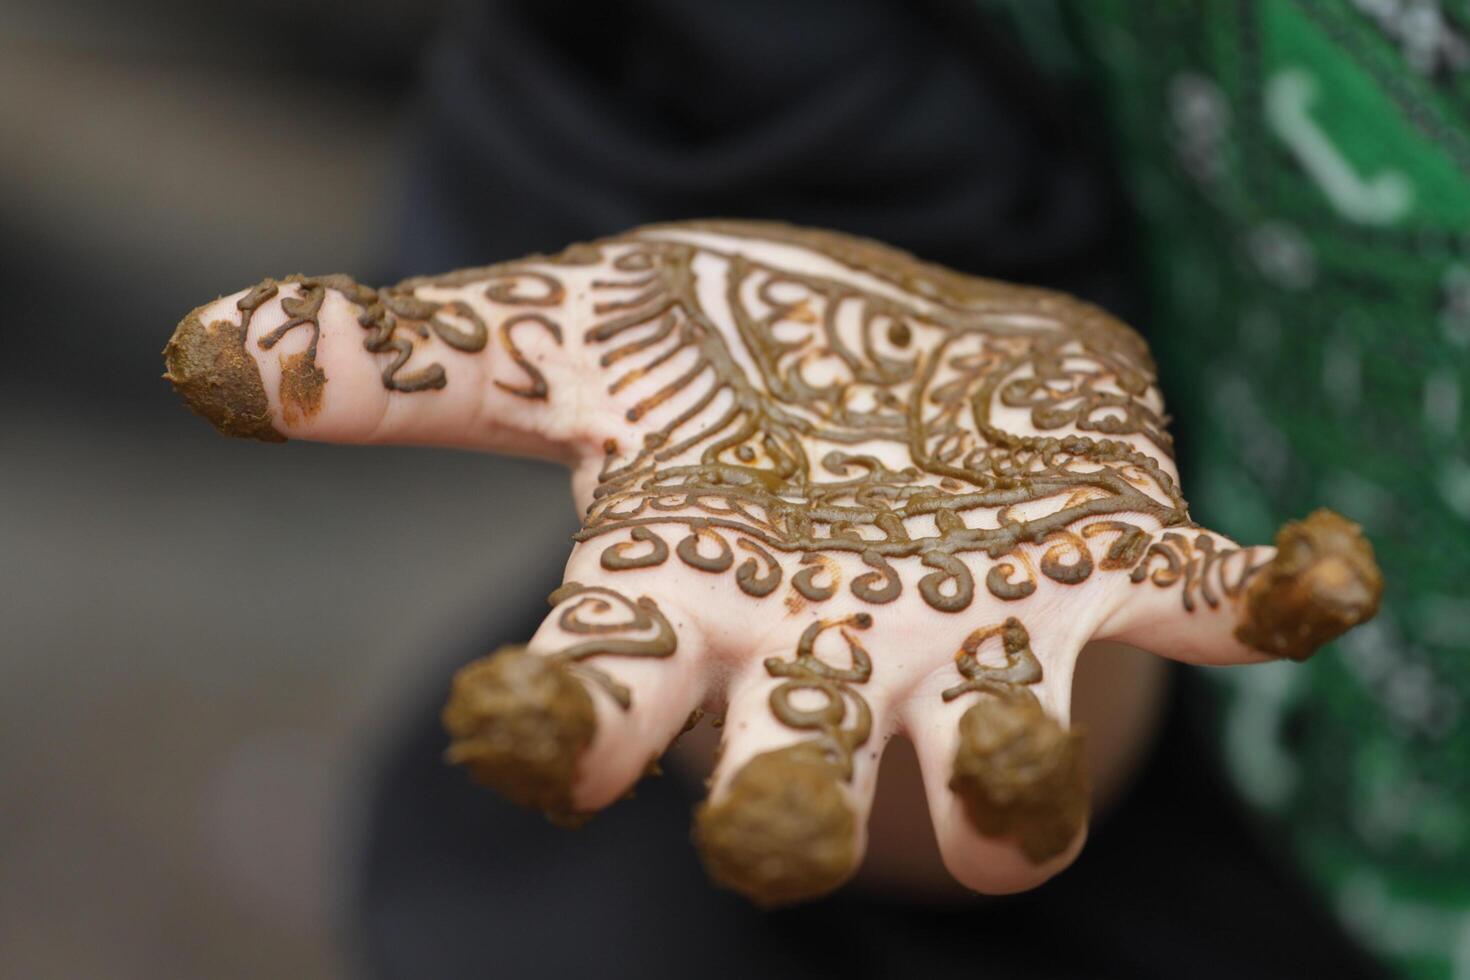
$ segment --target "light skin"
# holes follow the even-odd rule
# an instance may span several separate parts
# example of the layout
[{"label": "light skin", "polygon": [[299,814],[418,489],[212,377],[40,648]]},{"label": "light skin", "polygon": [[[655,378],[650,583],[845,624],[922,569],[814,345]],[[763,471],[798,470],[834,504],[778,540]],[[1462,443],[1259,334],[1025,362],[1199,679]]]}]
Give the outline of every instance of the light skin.
[{"label": "light skin", "polygon": [[[1146,745],[1160,686],[1157,662],[1117,644],[1192,663],[1226,665],[1298,657],[1376,611],[1379,582],[1370,551],[1349,521],[1320,513],[1283,538],[1289,557],[1268,546],[1245,548],[1189,522],[1146,349],[1125,326],[1068,297],[962,277],[861,240],[755,223],[704,223],[651,227],[568,252],[371,291],[345,280],[304,280],[228,295],[191,313],[167,351],[170,376],[189,401],[228,432],[338,442],[414,443],[543,456],[567,463],[583,525],[549,616],[525,647],[461,673],[446,711],[455,760],[510,797],[574,821],[616,802],[700,711],[722,717],[721,744],[695,834],[715,879],[769,905],[826,893],[857,872],[872,825],[883,832],[865,875],[902,891],[933,892],[934,876],[907,856],[922,791],[944,867],[964,887],[992,894],[1027,890],[1068,866],[1085,840],[1089,775],[1096,802],[1115,792]],[[919,780],[892,779],[888,799],[873,803],[884,746],[896,735],[913,742]],[[1088,686],[1073,686],[1084,645],[1115,644],[1089,656]],[[218,340],[244,324],[243,360]]]}]

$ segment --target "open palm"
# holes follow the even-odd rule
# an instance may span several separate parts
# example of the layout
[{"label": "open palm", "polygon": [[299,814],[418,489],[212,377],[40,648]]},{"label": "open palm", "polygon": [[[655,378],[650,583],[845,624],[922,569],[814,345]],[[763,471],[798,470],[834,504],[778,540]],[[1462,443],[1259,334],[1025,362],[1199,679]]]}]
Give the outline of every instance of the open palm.
[{"label": "open palm", "polygon": [[1143,340],[1100,310],[1059,294],[962,276],[869,241],[773,224],[710,221],[652,226],[560,253],[371,289],[339,276],[268,281],[194,310],[179,326],[165,353],[170,379],[192,405],[225,432],[267,439],[429,443],[546,456],[568,463],[583,522],[549,616],[525,648],[507,648],[460,671],[444,714],[454,759],[510,798],[572,823],[620,798],[701,710],[724,717],[724,741],[695,832],[712,875],[765,904],[800,900],[832,890],[857,868],[884,741],[900,732],[916,744],[943,858],[960,881],[980,891],[1011,891],[1041,882],[1075,858],[1087,827],[1088,794],[1079,733],[1068,728],[1073,664],[1086,641],[1110,638],[1193,663],[1228,664],[1301,657],[1377,610],[1380,576],[1357,526],[1325,510],[1283,528],[1275,547],[1243,548],[1192,523],[1179,488],[1163,406]]}]

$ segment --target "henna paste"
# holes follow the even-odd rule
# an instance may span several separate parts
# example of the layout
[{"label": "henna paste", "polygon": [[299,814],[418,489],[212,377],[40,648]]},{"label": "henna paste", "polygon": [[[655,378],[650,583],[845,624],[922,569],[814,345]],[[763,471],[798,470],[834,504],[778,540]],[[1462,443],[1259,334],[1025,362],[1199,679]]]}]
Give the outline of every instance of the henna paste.
[{"label": "henna paste", "polygon": [[[784,600],[791,611],[832,599],[844,584],[836,554],[849,554],[866,568],[845,584],[857,601],[879,606],[897,601],[908,583],[933,610],[957,614],[973,606],[977,579],[993,597],[1015,603],[1036,594],[1041,579],[1071,587],[1102,573],[1127,572],[1134,583],[1179,588],[1185,610],[1242,602],[1241,641],[1278,656],[1299,657],[1376,611],[1381,582],[1357,527],[1324,512],[1282,530],[1277,559],[1263,566],[1252,549],[1223,548],[1194,525],[1169,469],[1173,449],[1146,344],[1105,312],[1060,294],[963,276],[868,240],[769,223],[716,221],[654,226],[542,256],[372,289],[343,276],[286,278],[299,288],[280,302],[285,321],[257,342],[266,351],[296,330],[310,332],[306,350],[281,358],[281,413],[287,423],[319,412],[327,379],[316,363],[321,311],[331,290],[355,307],[363,349],[381,358],[383,386],[413,398],[450,383],[440,357],[482,353],[492,339],[520,376],[495,387],[533,403],[554,398],[544,370],[516,344],[540,332],[571,369],[593,364],[608,404],[635,426],[631,439],[605,439],[603,466],[577,541],[609,536],[600,565],[614,574],[679,562],[708,575],[731,574],[741,593],[758,600],[775,595],[796,562]],[[871,737],[872,714],[861,692],[873,666],[855,633],[872,625],[862,613],[810,625],[791,660],[767,659],[773,717],[806,737],[792,747],[756,757],[735,775],[723,800],[701,807],[697,833],[716,878],[765,902],[789,901],[830,890],[853,870],[854,818],[841,783],[851,779],[855,751]],[[671,657],[677,638],[653,599],[569,583],[552,596],[565,646],[542,657],[514,651],[464,669],[445,710],[453,757],[511,797],[577,821],[569,802],[576,760],[593,736],[591,682],[627,710],[632,693],[599,667],[604,657]],[[1019,618],[971,632],[955,657],[960,679],[943,697],[979,696],[963,717],[951,786],[982,833],[1015,839],[1034,862],[1063,853],[1087,817],[1081,735],[1058,727],[1028,690],[1042,675]],[[268,279],[240,300],[241,326],[186,317],[165,351],[169,379],[191,405],[223,431],[278,441],[258,369],[244,348],[252,313],[281,289]],[[837,667],[815,654],[817,639],[832,629],[846,642],[851,666]],[[745,242],[796,246],[816,254],[811,261],[784,263]],[[418,295],[446,287],[476,290],[475,304]],[[990,640],[1000,643],[1005,662],[989,667],[979,656]]]},{"label": "henna paste", "polygon": [[311,358],[309,352],[304,351],[283,358],[281,365],[280,396],[284,420],[288,423],[294,423],[303,418],[309,418],[320,409],[326,378],[324,373]]},{"label": "henna paste", "polygon": [[895,570],[880,554],[866,550],[863,554],[863,563],[876,570],[859,576],[852,581],[851,588],[852,593],[861,600],[874,604],[884,604],[894,601],[899,597],[902,587],[901,582]]},{"label": "henna paste", "polygon": [[1245,595],[1245,611],[1235,635],[1241,642],[1276,657],[1305,660],[1320,646],[1378,613],[1383,581],[1373,557],[1372,546],[1362,534],[1360,526],[1329,510],[1320,508],[1302,521],[1286,523],[1276,535],[1277,556],[1254,576]]},{"label": "henna paste", "polygon": [[268,400],[256,361],[244,350],[248,322],[237,326],[221,319],[206,327],[199,318],[203,306],[184,317],[165,348],[166,377],[191,409],[209,421],[220,433],[271,442],[285,441],[285,437],[273,427]]},{"label": "henna paste", "polygon": [[[850,552],[871,569],[848,584],[854,596],[873,605],[893,602],[905,588],[901,562],[928,566],[915,581],[932,608],[957,613],[972,604],[977,573],[996,597],[1021,600],[1035,591],[1037,573],[1065,585],[1124,567],[1146,532],[1120,517],[1137,514],[1165,527],[1189,525],[1186,504],[1162,464],[1171,452],[1146,346],[1132,331],[1095,308],[1061,295],[962,276],[869,240],[775,224],[714,221],[655,226],[543,256],[370,289],[345,276],[288,277],[300,290],[281,302],[287,320],[258,343],[266,351],[298,328],[311,331],[308,349],[283,363],[281,399],[288,422],[319,410],[326,379],[315,363],[321,310],[329,289],[357,308],[364,350],[386,356],[381,379],[388,390],[409,395],[442,388],[449,379],[434,350],[478,354],[493,333],[526,382],[496,386],[529,401],[551,398],[546,376],[516,345],[522,329],[538,329],[563,346],[561,316],[573,303],[562,269],[594,267],[583,335],[627,419],[641,423],[676,399],[681,410],[643,432],[642,445],[626,455],[612,449],[578,539],[682,523],[676,554],[693,568],[734,574],[747,596],[771,595],[781,580],[780,562],[734,561],[734,544],[807,557]],[[192,405],[230,432],[274,438],[254,368],[230,336],[206,332],[196,324],[171,342],[170,375]],[[695,234],[800,246],[847,268],[853,279],[791,270]],[[814,462],[807,447],[878,442],[903,446],[912,464],[894,469],[872,454],[829,449]],[[825,602],[841,585],[809,567],[792,575],[793,601]],[[704,307],[693,267],[698,258],[724,280],[723,323]],[[498,316],[488,324],[468,302],[421,297],[428,288],[479,288]],[[173,367],[187,339],[220,375],[206,378],[197,365]],[[280,289],[266,279],[240,304],[245,316]],[[1090,542],[1098,525],[1117,532],[1107,555],[1093,555]],[[649,567],[618,548],[608,548],[612,571]],[[1013,519],[1011,507],[1054,500],[1041,516]],[[1004,428],[1018,412],[1038,434],[1020,434]],[[836,366],[820,378],[809,370],[814,357]],[[757,368],[749,377],[732,345]]]},{"label": "henna paste", "polygon": [[[1029,634],[1016,618],[1010,617],[1000,626],[975,631],[966,638],[956,659],[956,667],[967,680],[944,691],[942,697],[946,703],[966,693],[975,692],[1009,696],[1021,687],[1039,682],[1042,677],[1042,669],[1030,647]],[[1001,640],[1006,663],[1001,667],[991,667],[980,664],[976,655],[982,644],[987,640],[998,636]]]},{"label": "henna paste", "polygon": [[562,334],[559,326],[548,318],[538,313],[527,313],[508,318],[500,324],[499,333],[502,345],[514,362],[527,376],[529,383],[525,388],[518,388],[496,380],[497,387],[514,395],[533,400],[547,400],[548,388],[543,373],[532,364],[516,346],[511,336],[513,328],[523,323],[540,326],[560,345],[562,341]]},{"label": "henna paste", "polygon": [[[1031,862],[1039,863],[1061,854],[1085,824],[1088,811],[1088,790],[1082,736],[1077,730],[1065,730],[1045,713],[1028,687],[1042,680],[1043,670],[1031,649],[1028,631],[1012,616],[998,626],[976,630],[966,638],[956,656],[956,668],[966,680],[942,693],[946,703],[971,692],[984,696],[960,718],[960,742],[949,787],[961,798],[968,817],[980,834],[1014,839]],[[986,641],[999,638],[1005,659],[999,667],[981,664],[977,655]]]},{"label": "henna paste", "polygon": [[[772,713],[783,724],[798,731],[819,733],[810,743],[822,750],[844,780],[851,778],[853,754],[870,738],[872,723],[871,708],[852,685],[867,683],[872,669],[870,657],[848,628],[867,629],[872,625],[871,615],[860,613],[842,618],[818,621],[807,628],[799,639],[795,660],[766,659],[764,666],[770,676],[787,679],[771,691],[769,702]],[[846,668],[835,667],[815,655],[814,646],[821,633],[836,628],[847,644],[852,666]],[[791,698],[800,691],[810,691],[821,695],[824,701],[819,707],[808,709],[797,708]]]},{"label": "henna paste", "polygon": [[737,546],[758,556],[763,564],[757,562],[756,558],[747,558],[736,570],[736,581],[741,590],[752,597],[761,598],[773,592],[781,584],[783,571],[779,563],[764,548],[744,538],[737,539]]},{"label": "henna paste", "polygon": [[[1149,536],[1119,515],[1141,514],[1166,527],[1188,524],[1186,505],[1161,462],[1171,454],[1146,348],[1136,335],[1101,311],[1056,294],[970,279],[862,239],[762,223],[696,222],[641,229],[597,243],[606,272],[592,283],[595,321],[583,334],[607,373],[607,390],[636,422],[680,394],[684,411],[645,433],[641,450],[608,457],[578,540],[643,527],[685,525],[680,556],[694,567],[720,571],[733,539],[800,556],[804,566],[831,552],[852,552],[871,568],[848,586],[857,599],[874,604],[893,602],[905,587],[895,559],[915,560],[932,570],[917,579],[921,596],[936,610],[959,613],[973,603],[976,561],[997,562],[982,573],[991,594],[1014,601],[1035,593],[1037,572],[1060,584],[1079,584],[1096,571],[1132,568]],[[738,250],[678,238],[698,231],[799,245],[914,295],[914,303],[857,284],[766,264]],[[874,440],[903,444],[914,464],[895,470],[872,455],[831,450],[815,463],[807,457],[810,442],[855,443]],[[716,323],[700,299],[692,266],[700,256],[724,265],[727,324]],[[791,603],[826,601],[840,585],[811,566],[793,574]],[[1040,435],[1008,433],[997,421],[1009,409],[1024,410]],[[1008,514],[1016,505],[1055,499],[1059,505],[1042,516],[1017,521]],[[813,355],[841,361],[837,376],[814,381],[806,366]],[[1092,554],[1093,524],[1115,532],[1106,554]],[[837,328],[841,310],[852,310],[862,326],[857,339]],[[748,377],[730,349],[737,342],[759,371]],[[748,595],[755,565],[742,561],[736,579]],[[1140,437],[1150,452],[1119,439],[1087,435]],[[934,533],[915,533],[918,519],[933,520]],[[720,542],[716,555],[695,547]]]},{"label": "henna paste", "polygon": [[841,786],[841,773],[818,744],[806,742],[753,757],[732,779],[722,799],[702,804],[695,814],[695,841],[707,870],[713,879],[766,907],[792,903],[826,894],[847,879],[857,867],[856,818]]},{"label": "henna paste", "polygon": [[[835,567],[818,554],[807,554],[802,557],[801,562],[804,566],[810,566],[793,575],[791,585],[805,599],[815,602],[821,602],[831,598],[836,593],[838,586],[838,574]],[[817,576],[826,576],[827,582],[817,583]]]},{"label": "henna paste", "polygon": [[458,671],[442,719],[453,741],[446,757],[452,762],[465,764],[476,778],[519,804],[540,808],[564,825],[577,825],[586,817],[572,811],[570,800],[577,759],[590,743],[595,730],[595,707],[579,677],[602,687],[625,711],[631,704],[631,692],[603,671],[585,662],[596,657],[668,657],[676,651],[677,636],[653,600],[643,596],[634,601],[611,589],[568,582],[549,596],[550,605],[562,608],[554,622],[573,642],[553,652],[532,654],[523,647],[507,647]]},{"label": "henna paste", "polygon": [[1256,560],[1257,549],[1219,549],[1212,535],[1201,532],[1191,537],[1185,533],[1169,532],[1147,545],[1142,557],[1129,576],[1135,584],[1146,581],[1165,589],[1180,583],[1181,601],[1186,611],[1193,612],[1200,599],[1210,608],[1218,608],[1223,599],[1234,599],[1241,595],[1247,583],[1264,563]]},{"label": "henna paste", "polygon": [[[689,535],[681,540],[676,547],[676,553],[683,562],[691,567],[704,571],[714,573],[724,572],[733,565],[734,555],[729,545],[721,535],[710,531],[702,525],[691,523]],[[719,550],[712,556],[701,554],[699,548],[701,537],[707,537],[715,542]]]},{"label": "henna paste", "polygon": [[591,742],[595,731],[595,708],[586,690],[561,661],[529,652],[523,647],[505,647],[487,657],[473,662],[457,672],[441,719],[452,740],[446,755],[449,762],[464,765],[474,778],[518,804],[568,816],[578,759]]},{"label": "henna paste", "polygon": [[[653,567],[660,565],[669,558],[669,550],[667,544],[656,533],[645,527],[634,527],[630,533],[631,541],[615,543],[603,551],[600,560],[601,565],[605,570],[614,571]],[[651,549],[642,555],[627,555],[627,549],[639,543],[648,544]]]},{"label": "henna paste", "polygon": [[[555,607],[567,604],[557,619],[558,626],[566,635],[592,637],[561,649],[550,655],[559,662],[570,664],[572,671],[599,685],[625,710],[631,706],[631,692],[605,672],[584,662],[590,658],[603,656],[667,658],[677,649],[677,636],[653,599],[643,595],[635,601],[610,588],[567,582],[552,593],[548,601]],[[627,618],[609,622],[599,618],[614,612],[625,614]],[[650,630],[655,631],[652,637],[637,636]]]},{"label": "henna paste", "polygon": [[1089,793],[1081,733],[1064,729],[1048,716],[1030,693],[1023,690],[1018,693],[987,697],[967,710],[960,722],[960,741],[949,786],[961,799],[967,816],[978,831],[986,836],[1013,839],[1031,862],[1040,863],[1062,854],[1085,825],[1089,808]]}]

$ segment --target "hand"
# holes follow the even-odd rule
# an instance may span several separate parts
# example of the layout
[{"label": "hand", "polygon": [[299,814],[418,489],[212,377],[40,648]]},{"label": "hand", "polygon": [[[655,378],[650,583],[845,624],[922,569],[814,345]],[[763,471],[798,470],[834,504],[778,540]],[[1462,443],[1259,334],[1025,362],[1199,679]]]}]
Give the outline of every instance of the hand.
[{"label": "hand", "polygon": [[1234,664],[1302,657],[1377,611],[1381,578],[1357,526],[1326,510],[1283,528],[1274,547],[1241,547],[1190,522],[1173,463],[1166,418],[1143,340],[1099,310],[1058,294],[962,276],[869,241],[768,223],[705,222],[648,227],[562,253],[371,289],[339,276],[269,281],[198,308],[182,321],[165,352],[169,378],[190,404],[227,433],[265,439],[424,443],[539,455],[566,461],[584,520],[550,614],[526,647],[508,648],[460,670],[444,713],[452,759],[510,798],[573,823],[620,798],[702,710],[723,716],[723,743],[695,835],[711,875],[763,904],[803,900],[837,887],[859,864],[882,745],[895,732],[914,740],[943,860],[960,882],[987,893],[1029,888],[1069,864],[1081,847],[1089,807],[1080,733],[1068,727],[1074,661],[1088,639],[1113,639],[1196,664]]}]

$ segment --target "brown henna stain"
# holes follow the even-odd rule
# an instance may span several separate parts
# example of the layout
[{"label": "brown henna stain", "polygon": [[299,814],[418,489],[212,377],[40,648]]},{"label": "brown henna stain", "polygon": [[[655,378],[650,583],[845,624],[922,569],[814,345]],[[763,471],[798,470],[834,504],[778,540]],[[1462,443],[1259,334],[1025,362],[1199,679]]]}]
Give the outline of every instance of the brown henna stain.
[{"label": "brown henna stain", "polygon": [[288,424],[294,424],[304,418],[310,418],[320,410],[326,378],[325,373],[313,362],[309,351],[303,351],[282,358],[279,392],[283,418]]},{"label": "brown henna stain", "polygon": [[445,756],[449,762],[465,766],[473,777],[519,805],[538,808],[565,821],[575,819],[571,798],[578,760],[591,742],[596,728],[594,705],[587,691],[560,660],[528,652],[524,647],[505,647],[457,671],[441,719],[452,740]]},{"label": "brown henna stain", "polygon": [[1247,587],[1242,618],[1235,635],[1242,643],[1277,657],[1304,661],[1322,645],[1377,614],[1381,597],[1382,579],[1369,541],[1362,535],[1360,526],[1325,508],[1317,510],[1302,521],[1285,523],[1276,536],[1277,556],[1256,573]]},{"label": "brown henna stain", "polygon": [[193,411],[205,418],[222,434],[281,443],[286,437],[273,427],[269,403],[256,361],[244,348],[249,321],[239,326],[221,319],[206,327],[200,318],[203,306],[187,315],[179,324],[163,351],[166,367],[165,377]]},{"label": "brown henna stain", "polygon": [[694,837],[710,877],[767,908],[816,898],[838,887],[856,870],[856,818],[842,788],[842,775],[818,744],[807,742],[755,756],[733,777],[721,800],[704,802],[696,812]]},{"label": "brown henna stain", "polygon": [[1029,692],[1023,691],[987,697],[969,708],[959,722],[960,741],[949,786],[958,796],[972,825],[984,836],[1014,840],[1029,860],[1038,864],[1062,854],[1085,825],[1089,810],[1089,792],[1081,732],[1064,729],[1048,716]]}]

